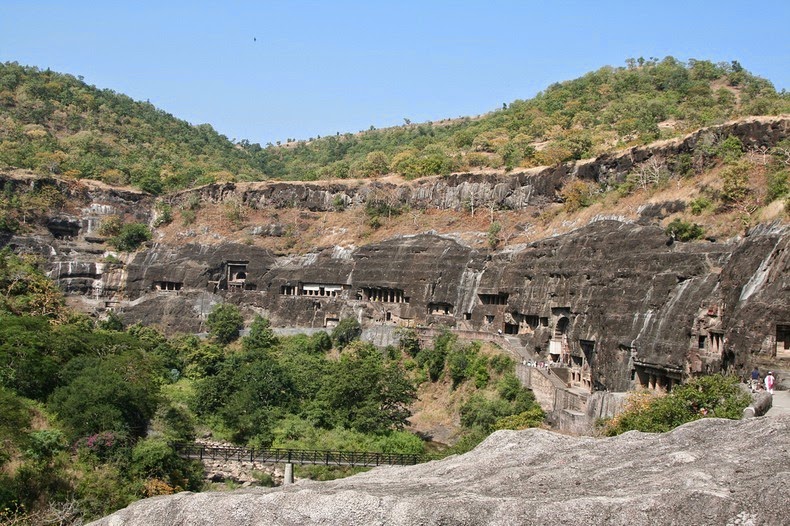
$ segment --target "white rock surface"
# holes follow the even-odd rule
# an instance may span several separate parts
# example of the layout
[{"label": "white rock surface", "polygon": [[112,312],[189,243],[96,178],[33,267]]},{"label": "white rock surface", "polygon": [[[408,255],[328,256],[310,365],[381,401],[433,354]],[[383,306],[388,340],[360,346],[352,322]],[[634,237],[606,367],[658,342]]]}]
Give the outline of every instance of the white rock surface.
[{"label": "white rock surface", "polygon": [[790,415],[735,421],[708,419],[688,424],[666,434],[627,433],[619,437],[604,439],[566,436],[541,430],[497,432],[469,454],[416,466],[378,468],[367,473],[332,482],[303,481],[282,488],[241,490],[229,493],[187,493],[144,500],[92,524],[99,526],[138,526],[389,525],[393,526],[442,525],[657,525],[775,525],[790,524]]}]

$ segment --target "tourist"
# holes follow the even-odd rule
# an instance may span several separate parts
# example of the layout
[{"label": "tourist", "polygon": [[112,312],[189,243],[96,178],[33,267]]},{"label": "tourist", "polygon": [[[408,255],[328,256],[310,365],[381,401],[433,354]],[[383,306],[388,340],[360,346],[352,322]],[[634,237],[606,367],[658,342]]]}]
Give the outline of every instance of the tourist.
[{"label": "tourist", "polygon": [[773,394],[774,390],[774,383],[775,379],[773,375],[772,371],[769,371],[764,380],[765,386],[766,391],[771,394]]},{"label": "tourist", "polygon": [[756,392],[758,388],[759,382],[759,371],[756,365],[751,373],[751,388],[752,392]]}]

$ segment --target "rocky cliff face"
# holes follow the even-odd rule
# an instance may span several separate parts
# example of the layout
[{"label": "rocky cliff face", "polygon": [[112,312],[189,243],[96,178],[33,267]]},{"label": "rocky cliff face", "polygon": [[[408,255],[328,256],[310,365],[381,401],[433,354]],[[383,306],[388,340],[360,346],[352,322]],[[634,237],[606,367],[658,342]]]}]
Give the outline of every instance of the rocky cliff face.
[{"label": "rocky cliff face", "polygon": [[415,209],[443,209],[460,210],[471,207],[519,210],[557,200],[558,191],[567,180],[574,178],[610,185],[622,183],[627,175],[639,164],[653,157],[672,162],[680,155],[693,153],[698,146],[714,137],[736,136],[747,148],[769,147],[790,136],[790,120],[786,117],[758,117],[704,129],[679,139],[665,141],[651,145],[634,147],[628,150],[582,161],[507,173],[464,173],[447,176],[420,179],[407,184],[380,182],[341,181],[329,184],[317,183],[233,183],[215,184],[174,194],[169,200],[176,205],[195,199],[204,202],[220,203],[233,198],[252,208],[295,208],[313,211],[329,211],[344,207],[363,205],[372,199],[384,201],[392,205],[403,204]]},{"label": "rocky cliff face", "polygon": [[186,493],[143,500],[96,522],[95,526],[210,526],[383,524],[406,526],[427,524],[482,525],[529,525],[566,524],[647,526],[669,524],[697,525],[726,524],[778,525],[787,523],[790,452],[789,417],[765,417],[740,421],[707,419],[687,424],[667,434],[629,433],[610,439],[575,438],[540,430],[496,432],[469,454],[411,467],[378,468],[363,474],[332,482],[297,481],[295,485],[272,489],[241,490],[229,493]]},{"label": "rocky cliff face", "polygon": [[[779,368],[790,355],[790,277],[789,227],[778,223],[751,228],[747,237],[725,241],[673,242],[654,221],[596,220],[569,233],[496,251],[468,246],[460,237],[430,233],[403,235],[357,247],[330,246],[294,256],[275,253],[254,243],[225,242],[217,233],[211,246],[164,239],[133,254],[112,257],[108,246],[96,232],[101,219],[110,215],[151,222],[155,215],[153,199],[139,192],[117,190],[105,186],[23,176],[0,177],[3,190],[20,193],[38,185],[53,185],[68,198],[68,204],[41,215],[39,228],[3,241],[19,251],[43,255],[51,276],[87,311],[117,310],[126,321],[154,324],[172,331],[202,332],[205,318],[218,301],[240,305],[246,314],[263,313],[278,327],[332,328],[342,318],[353,316],[384,339],[395,327],[454,328],[461,336],[499,338],[522,356],[567,365],[563,380],[567,385],[585,390],[623,391],[635,385],[664,389],[692,374],[725,370],[742,374],[754,364]],[[167,197],[171,203],[241,201],[253,208],[297,208],[307,214],[339,207],[360,207],[370,199],[422,208],[454,209],[491,206],[529,212],[538,204],[558,199],[557,189],[567,177],[588,178],[607,185],[622,179],[636,164],[654,156],[670,159],[691,151],[711,134],[736,135],[745,145],[768,146],[788,136],[790,120],[781,117],[736,122],[692,134],[688,137],[579,163],[510,174],[462,174],[401,184],[348,182],[335,184],[301,183],[259,183],[215,185]],[[683,202],[653,203],[643,219],[658,210],[683,209]]]},{"label": "rocky cliff face", "polygon": [[[128,321],[141,320],[183,330],[200,331],[203,318],[217,301],[231,301],[251,312],[264,312],[276,326],[330,328],[342,318],[354,317],[367,326],[448,327],[473,333],[504,333],[521,346],[526,354],[573,364],[588,372],[589,388],[625,391],[634,382],[679,382],[688,374],[746,368],[755,354],[773,355],[776,347],[776,327],[790,318],[788,271],[788,228],[761,228],[742,241],[687,243],[671,242],[659,227],[601,220],[571,233],[496,254],[482,253],[436,235],[406,236],[352,250],[328,249],[315,255],[278,257],[262,249],[230,244],[209,248],[190,245],[179,247],[157,245],[136,255],[125,267],[127,301],[121,310]],[[227,277],[239,268],[246,275],[242,283]],[[179,290],[164,290],[170,283]]]}]

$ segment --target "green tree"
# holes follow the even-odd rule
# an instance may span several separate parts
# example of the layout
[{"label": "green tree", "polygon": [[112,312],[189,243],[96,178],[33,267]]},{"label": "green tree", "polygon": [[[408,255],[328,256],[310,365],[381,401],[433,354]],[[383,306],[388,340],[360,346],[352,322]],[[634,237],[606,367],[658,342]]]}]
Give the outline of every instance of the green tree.
[{"label": "green tree", "polygon": [[350,345],[339,361],[331,365],[320,390],[317,395],[314,407],[329,412],[330,416],[323,415],[321,424],[327,427],[345,426],[367,433],[384,433],[389,430],[402,428],[407,423],[407,419],[410,414],[408,407],[415,397],[415,390],[400,366],[394,362],[385,364],[380,352],[370,344],[356,342]]},{"label": "green tree", "polygon": [[722,199],[726,205],[734,206],[744,204],[750,193],[749,178],[751,167],[749,163],[745,161],[741,161],[727,166],[722,170],[721,176],[723,180]]},{"label": "green tree", "polygon": [[444,330],[435,338],[433,347],[422,349],[416,357],[417,364],[426,370],[430,379],[435,382],[441,377],[445,367],[446,359],[448,354],[456,343],[457,337],[447,330]]},{"label": "green tree", "polygon": [[216,304],[207,318],[207,326],[212,337],[219,343],[226,344],[236,340],[239,336],[239,331],[243,324],[243,318],[238,308],[234,304]]},{"label": "green tree", "polygon": [[243,443],[252,441],[259,446],[268,446],[274,438],[272,433],[273,427],[279,417],[290,409],[294,398],[295,388],[289,373],[284,369],[266,352],[256,351],[233,354],[222,363],[216,375],[202,379],[197,383],[194,404],[196,412],[201,416],[215,415],[231,433],[231,437],[234,441]]},{"label": "green tree", "polygon": [[411,357],[415,357],[420,351],[420,342],[416,332],[414,329],[406,328],[397,328],[396,332],[398,339],[400,349]]},{"label": "green tree", "polygon": [[357,320],[352,318],[343,318],[332,331],[332,340],[337,348],[342,350],[344,348],[350,343],[360,337],[362,331],[361,326]]},{"label": "green tree", "polygon": [[123,225],[118,234],[109,240],[109,243],[118,250],[122,251],[131,252],[135,250],[145,242],[150,240],[152,236],[151,232],[147,225],[140,223],[131,223]]},{"label": "green tree", "polygon": [[156,409],[158,400],[158,382],[164,373],[154,362],[139,351],[129,351],[119,355],[83,360],[83,366],[67,384],[55,390],[49,400],[48,405],[70,429],[73,438],[105,431],[116,431],[127,432],[133,436],[143,436]]},{"label": "green tree", "polygon": [[277,337],[271,328],[269,320],[257,314],[250,326],[250,333],[242,341],[243,348],[247,351],[256,350],[264,350],[269,349],[276,345],[278,341]]}]

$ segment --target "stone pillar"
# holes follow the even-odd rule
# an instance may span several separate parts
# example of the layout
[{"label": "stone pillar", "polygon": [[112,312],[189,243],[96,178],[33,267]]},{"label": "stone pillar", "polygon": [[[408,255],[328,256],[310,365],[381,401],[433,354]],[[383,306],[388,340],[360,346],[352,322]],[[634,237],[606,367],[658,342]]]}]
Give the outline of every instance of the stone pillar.
[{"label": "stone pillar", "polygon": [[293,463],[286,463],[284,472],[283,485],[288,485],[294,483],[293,468]]}]

